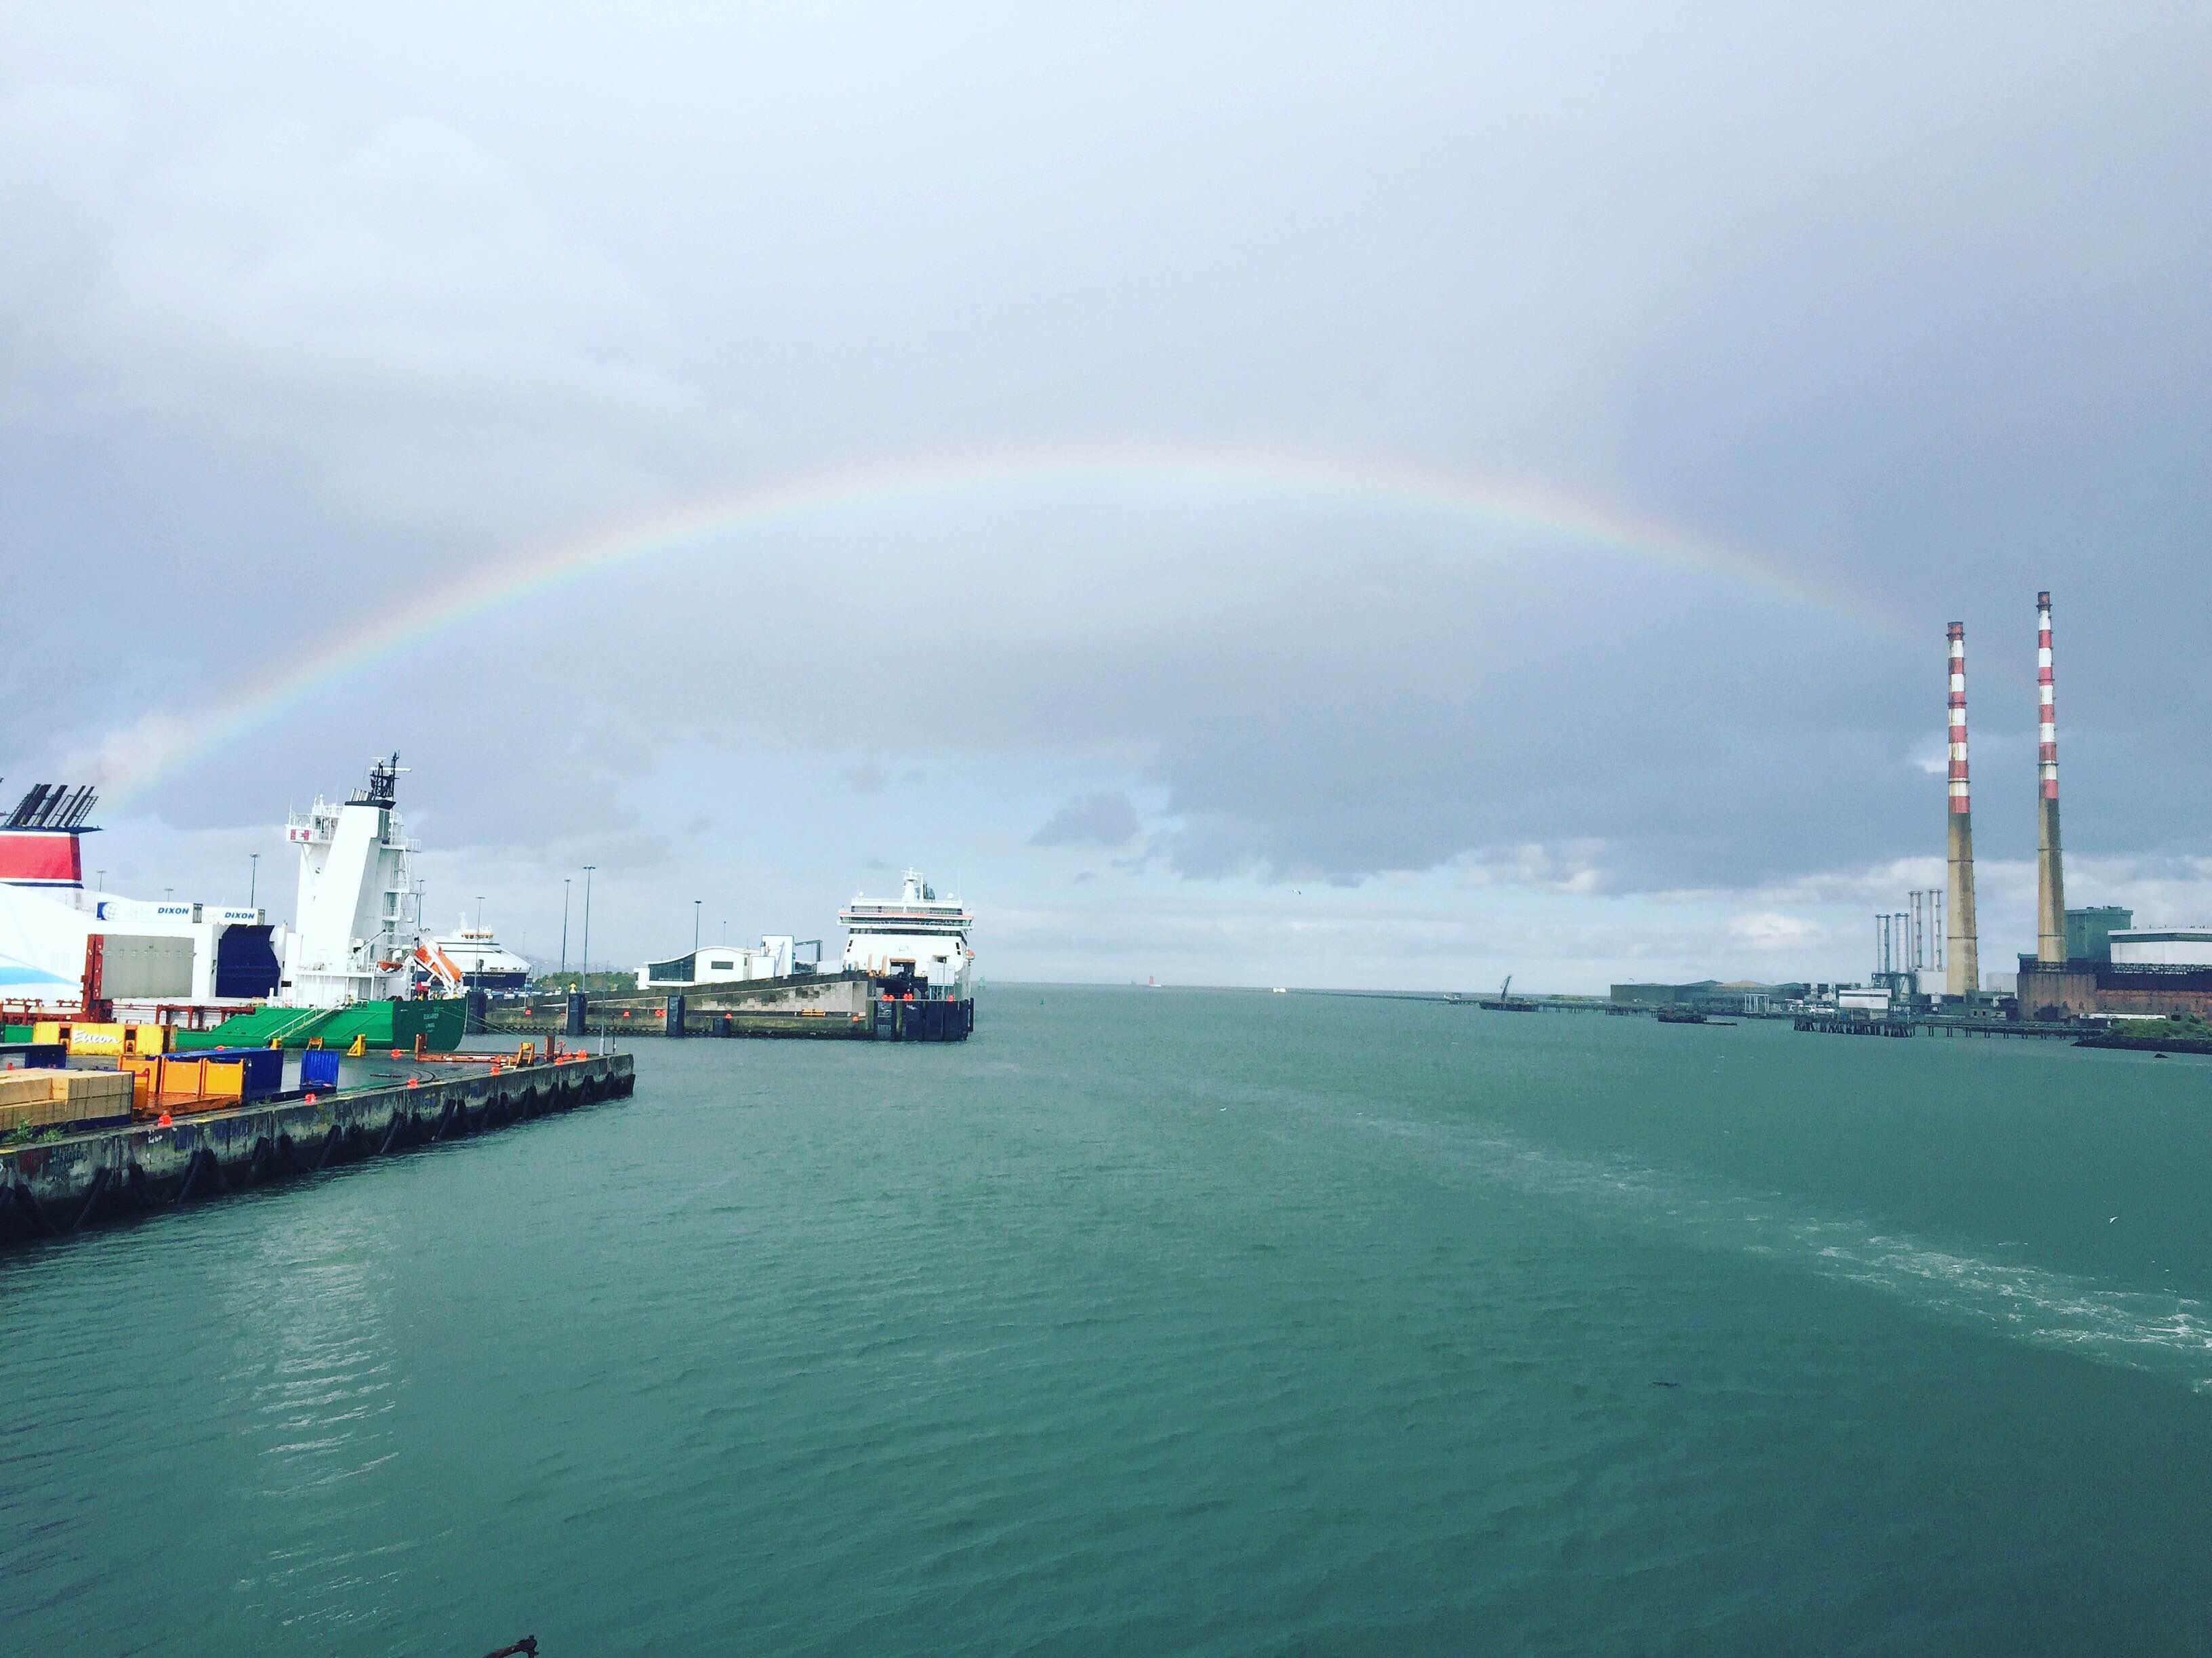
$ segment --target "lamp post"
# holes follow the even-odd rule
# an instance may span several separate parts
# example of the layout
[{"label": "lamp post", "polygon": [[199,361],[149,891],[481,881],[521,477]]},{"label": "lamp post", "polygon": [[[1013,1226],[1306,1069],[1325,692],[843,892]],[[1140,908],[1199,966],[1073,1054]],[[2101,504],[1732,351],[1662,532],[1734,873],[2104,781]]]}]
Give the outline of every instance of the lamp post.
[{"label": "lamp post", "polygon": [[483,895],[475,895],[477,908],[477,930],[481,931],[483,925],[482,907],[483,900]]},{"label": "lamp post", "polygon": [[566,970],[566,953],[568,942],[571,878],[563,878],[563,905],[560,972],[564,976]]},{"label": "lamp post", "polygon": [[249,853],[250,862],[249,909],[257,908],[258,886],[258,864],[260,853]]},{"label": "lamp post", "polygon": [[[695,957],[699,947],[700,935],[701,906],[703,901],[695,898],[695,925],[694,952]],[[696,976],[696,963],[694,970]]]},{"label": "lamp post", "polygon": [[586,879],[586,889],[584,900],[583,934],[581,943],[582,963],[579,971],[587,981],[589,971],[588,960],[589,928],[592,887],[592,874],[597,866],[583,866]]}]

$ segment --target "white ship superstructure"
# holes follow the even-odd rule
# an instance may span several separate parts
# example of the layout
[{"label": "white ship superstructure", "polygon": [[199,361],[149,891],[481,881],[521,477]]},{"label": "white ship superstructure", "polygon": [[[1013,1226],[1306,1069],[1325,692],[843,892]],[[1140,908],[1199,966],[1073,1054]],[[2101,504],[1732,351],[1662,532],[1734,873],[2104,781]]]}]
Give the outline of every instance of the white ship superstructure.
[{"label": "white ship superstructure", "polygon": [[419,900],[411,876],[410,851],[396,806],[397,753],[372,764],[367,783],[341,804],[318,798],[310,812],[290,815],[286,838],[300,850],[298,898],[294,929],[287,938],[281,1002],[301,1007],[337,1007],[351,1003],[408,997],[412,984],[412,955],[421,934]]},{"label": "white ship superstructure", "polygon": [[454,932],[434,940],[431,946],[461,972],[463,989],[480,989],[496,993],[522,991],[532,971],[531,962],[501,944],[491,930],[467,925],[465,918]]},{"label": "white ship superstructure", "polygon": [[74,1005],[82,998],[88,942],[96,936],[101,944],[100,995],[136,1010],[185,1002],[211,1004],[264,997],[276,987],[278,971],[271,928],[260,910],[176,899],[138,900],[85,883],[82,837],[98,832],[88,820],[97,798],[94,789],[38,785],[0,823],[0,1000],[45,1006]]},{"label": "white ship superstructure", "polygon": [[846,971],[860,971],[887,981],[913,980],[916,993],[934,1000],[967,1000],[969,997],[975,954],[969,942],[975,917],[956,898],[940,898],[919,871],[906,870],[901,896],[896,902],[877,901],[858,895],[838,917],[848,932],[842,964]]}]

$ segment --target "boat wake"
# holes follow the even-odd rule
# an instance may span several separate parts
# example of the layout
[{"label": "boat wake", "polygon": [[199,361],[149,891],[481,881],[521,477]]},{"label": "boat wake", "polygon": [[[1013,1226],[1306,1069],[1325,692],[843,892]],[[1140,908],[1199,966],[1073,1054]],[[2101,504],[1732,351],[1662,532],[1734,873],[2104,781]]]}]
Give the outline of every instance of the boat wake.
[{"label": "boat wake", "polygon": [[1750,1253],[1902,1300],[1925,1315],[2109,1363],[2175,1375],[2201,1393],[2212,1393],[2212,1305],[2188,1295],[2133,1289],[2015,1260],[1996,1260],[1880,1228],[1863,1220],[1796,1213],[1779,1197],[1755,1198],[1715,1190],[1691,1176],[1626,1159],[1571,1154],[1515,1137],[1376,1118],[1357,1119],[1368,1131],[1418,1142],[1456,1167],[1539,1199],[1606,1220],[1635,1219],[1674,1230],[1692,1244]]}]

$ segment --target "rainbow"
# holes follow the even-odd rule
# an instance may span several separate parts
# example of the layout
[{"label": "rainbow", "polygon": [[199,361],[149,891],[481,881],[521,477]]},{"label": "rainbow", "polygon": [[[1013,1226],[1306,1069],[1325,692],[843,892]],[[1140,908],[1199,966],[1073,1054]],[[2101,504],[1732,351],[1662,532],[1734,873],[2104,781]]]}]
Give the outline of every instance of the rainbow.
[{"label": "rainbow", "polygon": [[1887,632],[1899,625],[1861,600],[1749,555],[1601,503],[1402,461],[1348,458],[1277,448],[1096,445],[1031,448],[854,465],[775,480],[597,529],[464,578],[393,611],[380,612],[312,658],[291,661],[196,714],[157,716],[106,740],[89,762],[105,777],[110,805],[123,804],[180,766],[380,660],[491,612],[724,537],[753,535],[836,510],[890,505],[926,507],[1020,491],[1080,492],[1169,488],[1223,499],[1255,497],[1455,520],[1542,536],[1588,552],[1720,577]]}]

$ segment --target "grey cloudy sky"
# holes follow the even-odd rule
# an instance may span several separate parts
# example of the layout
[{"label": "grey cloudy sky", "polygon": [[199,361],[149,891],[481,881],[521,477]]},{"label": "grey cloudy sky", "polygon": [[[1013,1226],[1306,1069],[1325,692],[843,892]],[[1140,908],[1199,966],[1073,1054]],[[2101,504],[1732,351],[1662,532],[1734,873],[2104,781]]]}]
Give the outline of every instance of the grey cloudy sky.
[{"label": "grey cloudy sky", "polygon": [[[599,863],[593,952],[630,959],[685,943],[695,896],[714,930],[821,932],[853,888],[918,861],[978,905],[987,975],[1332,984],[1597,985],[1619,974],[1863,974],[1872,911],[1940,878],[1942,625],[1968,623],[1986,962],[2031,942],[2033,593],[2057,590],[2072,893],[2182,919],[2212,917],[2205,674],[2212,411],[2212,20],[2195,8],[1534,6],[691,7],[392,6],[337,19],[276,6],[0,8],[0,552],[15,620],[4,666],[9,781],[173,763],[106,814],[114,879],[228,897],[258,850],[285,908],[282,814],[397,746],[437,920],[473,900],[524,947],[556,948],[563,874]],[[1008,453],[1119,446],[1173,457],[1246,450],[1496,479],[1649,520],[1765,569],[1760,582],[1386,497],[1202,474],[1052,476],[848,501],[637,559],[342,671],[202,741],[242,688],[322,659],[360,625],[546,549],[793,476]]]}]

